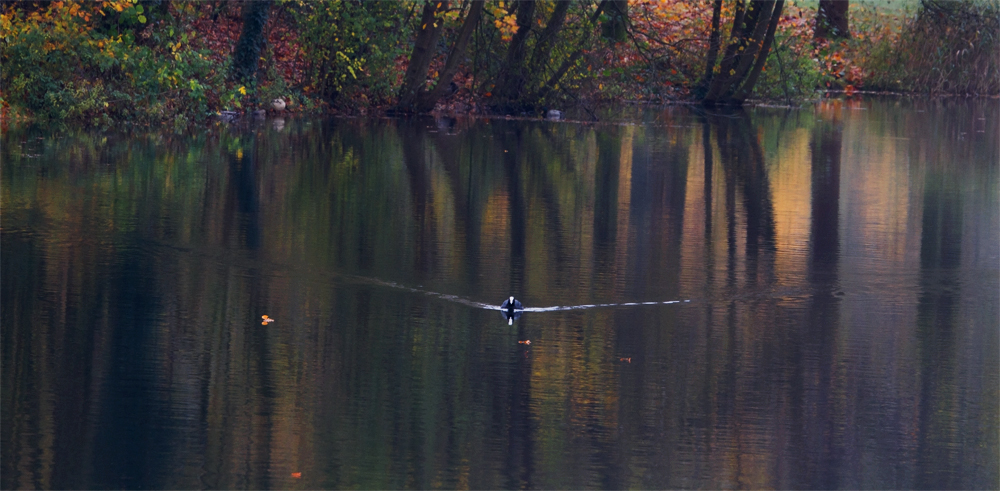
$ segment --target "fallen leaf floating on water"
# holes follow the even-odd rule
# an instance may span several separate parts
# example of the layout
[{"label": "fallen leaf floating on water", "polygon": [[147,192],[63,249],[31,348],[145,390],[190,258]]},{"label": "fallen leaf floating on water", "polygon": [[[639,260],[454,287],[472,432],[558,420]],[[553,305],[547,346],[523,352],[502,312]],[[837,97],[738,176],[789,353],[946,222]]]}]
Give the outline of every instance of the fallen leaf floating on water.
[{"label": "fallen leaf floating on water", "polygon": [[301,478],[301,472],[293,472],[292,474],[291,472],[291,477],[296,479]]},{"label": "fallen leaf floating on water", "polygon": [[529,340],[519,340],[518,343],[521,344],[530,345],[531,343],[531,341]]},{"label": "fallen leaf floating on water", "polygon": [[267,324],[275,321],[275,320],[271,318],[270,319],[268,315],[262,315],[262,325],[267,325]]},{"label": "fallen leaf floating on water", "polygon": [[620,361],[630,363],[631,363],[631,357],[623,357],[618,360]]}]

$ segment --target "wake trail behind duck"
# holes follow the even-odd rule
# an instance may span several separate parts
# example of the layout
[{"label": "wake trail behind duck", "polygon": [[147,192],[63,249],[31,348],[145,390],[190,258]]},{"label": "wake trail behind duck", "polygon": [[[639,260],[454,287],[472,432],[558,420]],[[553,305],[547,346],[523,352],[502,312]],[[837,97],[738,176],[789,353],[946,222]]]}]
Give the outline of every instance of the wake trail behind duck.
[{"label": "wake trail behind duck", "polygon": [[[379,285],[429,296],[479,309],[501,311],[506,310],[497,305],[482,303],[458,295],[448,294],[412,287],[389,281],[382,280],[375,278],[351,275],[354,280],[361,282]],[[613,303],[587,304],[559,306],[535,307],[526,307],[517,311],[524,312],[550,312],[633,306],[647,306],[689,303],[690,299],[680,300]]]}]

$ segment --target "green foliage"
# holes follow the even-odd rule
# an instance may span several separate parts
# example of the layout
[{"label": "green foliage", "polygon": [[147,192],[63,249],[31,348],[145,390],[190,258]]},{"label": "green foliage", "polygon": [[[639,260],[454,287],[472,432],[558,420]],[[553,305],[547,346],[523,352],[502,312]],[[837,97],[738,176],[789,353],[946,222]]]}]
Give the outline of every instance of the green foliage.
[{"label": "green foliage", "polygon": [[754,98],[772,101],[783,101],[787,104],[806,99],[813,98],[825,79],[812,50],[799,38],[786,32],[776,34],[772,49],[768,56],[765,70],[761,74],[754,88]]},{"label": "green foliage", "polygon": [[171,31],[171,35],[158,35],[160,43],[157,49],[139,44],[130,27],[144,21],[142,6],[128,0],[104,5],[102,9],[121,13],[119,26],[110,30],[106,21],[97,21],[101,12],[87,13],[79,4],[55,2],[43,10],[26,13],[15,9],[5,13],[0,21],[0,38],[4,47],[0,59],[4,67],[0,80],[3,84],[5,101],[16,108],[25,109],[39,119],[72,119],[98,123],[113,120],[121,121],[150,122],[182,116],[195,120],[203,119],[208,113],[212,87],[223,85],[221,76],[204,52],[188,49],[189,35]]},{"label": "green foliage", "polygon": [[359,2],[337,0],[311,1],[298,0],[294,5],[293,13],[298,27],[300,44],[309,64],[306,90],[329,100],[345,95],[354,98],[366,93],[371,103],[385,103],[394,93],[400,73],[395,66],[396,57],[404,55],[409,32],[401,23],[410,4],[389,1]]}]

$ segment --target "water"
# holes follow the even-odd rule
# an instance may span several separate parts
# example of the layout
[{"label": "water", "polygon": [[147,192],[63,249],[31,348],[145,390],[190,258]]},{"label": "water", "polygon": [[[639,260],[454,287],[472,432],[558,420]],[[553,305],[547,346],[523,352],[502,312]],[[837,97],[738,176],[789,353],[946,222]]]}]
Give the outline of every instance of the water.
[{"label": "water", "polygon": [[[123,135],[72,130],[8,129],[2,135],[2,380],[0,485],[4,488],[906,488],[997,488],[1000,335],[1000,105],[995,101],[829,101],[807,111],[757,109],[744,114],[708,114],[684,108],[638,111],[611,125],[509,120],[293,120],[175,135],[157,132]],[[526,310],[510,325],[497,308],[511,294],[523,302]]]}]

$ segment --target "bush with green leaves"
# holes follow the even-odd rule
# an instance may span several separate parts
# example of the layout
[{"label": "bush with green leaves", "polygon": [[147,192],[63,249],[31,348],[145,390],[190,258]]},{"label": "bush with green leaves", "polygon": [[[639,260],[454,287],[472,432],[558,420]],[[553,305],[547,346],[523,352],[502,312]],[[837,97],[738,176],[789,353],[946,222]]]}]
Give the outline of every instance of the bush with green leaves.
[{"label": "bush with green leaves", "polygon": [[766,68],[760,75],[753,92],[754,98],[769,101],[781,101],[787,104],[814,98],[824,79],[824,76],[810,46],[802,42],[802,37],[787,33],[777,33],[766,63]]},{"label": "bush with green leaves", "polygon": [[356,95],[366,94],[372,104],[386,103],[393,97],[400,72],[395,66],[397,57],[405,56],[409,33],[405,25],[406,12],[418,4],[390,1],[359,2],[340,0],[305,1],[297,0],[289,3],[298,27],[299,42],[309,64],[308,89],[328,101],[333,101],[343,95],[345,100]]},{"label": "bush with green leaves", "polygon": [[5,102],[16,111],[24,111],[39,119],[78,120],[90,122],[129,121],[146,123],[171,119],[179,115],[192,120],[204,119],[208,114],[212,94],[209,87],[221,86],[221,73],[203,52],[188,49],[189,35],[167,27],[156,49],[138,43],[133,28],[147,21],[142,5],[132,0],[117,0],[97,3],[52,2],[36,10],[28,11],[13,7],[0,14],[0,61],[4,68],[0,77]]}]

